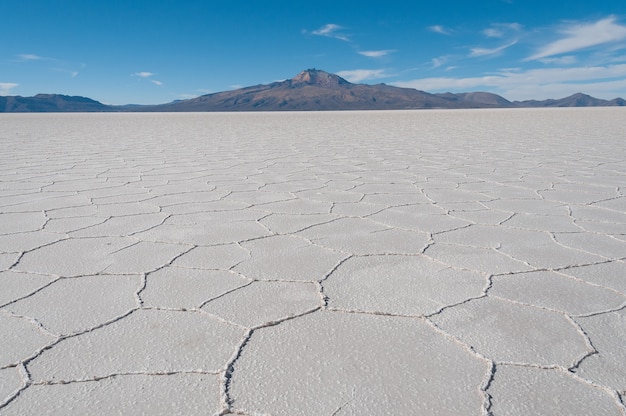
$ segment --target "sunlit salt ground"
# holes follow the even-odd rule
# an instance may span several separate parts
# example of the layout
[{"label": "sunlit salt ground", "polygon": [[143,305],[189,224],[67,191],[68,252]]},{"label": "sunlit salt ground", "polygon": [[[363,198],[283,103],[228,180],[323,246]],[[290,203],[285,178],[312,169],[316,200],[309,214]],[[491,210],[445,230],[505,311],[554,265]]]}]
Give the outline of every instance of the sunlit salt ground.
[{"label": "sunlit salt ground", "polygon": [[619,108],[584,109],[210,114],[4,114],[0,118],[0,415],[172,414],[307,415],[626,415],[626,110]]}]

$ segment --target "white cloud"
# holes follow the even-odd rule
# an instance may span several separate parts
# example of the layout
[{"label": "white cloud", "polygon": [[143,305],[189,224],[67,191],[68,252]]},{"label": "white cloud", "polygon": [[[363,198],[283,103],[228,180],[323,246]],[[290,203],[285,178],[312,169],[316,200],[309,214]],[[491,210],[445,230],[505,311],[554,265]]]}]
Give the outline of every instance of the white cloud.
[{"label": "white cloud", "polygon": [[26,61],[41,60],[46,59],[42,57],[34,54],[20,54],[18,55],[17,55],[20,60]]},{"label": "white cloud", "polygon": [[626,79],[620,80],[580,82],[574,83],[562,82],[564,83],[556,82],[551,84],[541,85],[533,85],[521,86],[509,89],[502,94],[508,97],[513,97],[517,100],[536,99],[563,98],[579,92],[585,93],[597,98],[606,99],[611,99],[619,97],[626,98]]},{"label": "white cloud", "polygon": [[340,32],[345,27],[335,24],[329,23],[316,30],[310,32],[315,35],[322,36],[339,39],[345,41],[350,41],[348,36]]},{"label": "white cloud", "polygon": [[626,26],[617,24],[615,15],[589,24],[573,24],[560,31],[566,36],[543,47],[536,53],[525,60],[535,60],[561,54],[580,50],[599,45],[618,41],[626,39]]},{"label": "white cloud", "polygon": [[430,61],[432,62],[432,66],[433,68],[437,68],[441,66],[445,63],[445,59],[439,58],[434,58]]},{"label": "white cloud", "polygon": [[396,86],[414,88],[427,91],[468,91],[480,89],[494,92],[502,95],[506,98],[512,100],[559,98],[578,92],[583,92],[599,98],[614,98],[621,95],[626,99],[626,64],[604,66],[564,68],[536,69],[524,71],[516,70],[503,70],[495,74],[491,74],[478,77],[458,78],[447,77],[427,78],[391,83]]},{"label": "white cloud", "polygon": [[513,23],[504,23],[498,24],[498,25],[509,29],[515,31],[521,31],[523,27],[521,24],[515,22]]},{"label": "white cloud", "polygon": [[153,79],[150,78],[157,74],[146,71],[141,71],[143,72],[136,72],[130,75],[135,76],[136,76],[140,78],[146,79],[152,83],[158,86],[161,86],[165,84],[161,81]]},{"label": "white cloud", "polygon": [[437,68],[443,66],[449,59],[449,57],[447,56],[442,56],[434,58],[431,60],[432,68]]},{"label": "white cloud", "polygon": [[0,96],[9,95],[11,89],[15,88],[20,85],[16,83],[14,83],[0,82]]},{"label": "white cloud", "polygon": [[54,71],[68,75],[69,75],[73,78],[74,78],[79,75],[80,71],[81,70],[85,68],[86,66],[85,64],[81,64],[79,70],[73,69],[68,68],[68,66],[62,64],[64,63],[59,63],[63,65],[63,66],[62,66],[51,68]]},{"label": "white cloud", "polygon": [[429,26],[428,29],[429,30],[433,32],[445,35],[451,35],[452,31],[440,25],[432,25],[434,26]]},{"label": "white cloud", "polygon": [[392,50],[378,50],[376,51],[359,51],[358,53],[364,56],[368,57],[377,58],[386,56],[392,53],[396,51]]},{"label": "white cloud", "polygon": [[389,75],[385,73],[385,69],[357,69],[355,70],[350,70],[340,71],[336,73],[336,74],[350,82],[357,83],[366,80],[385,78],[389,77]]},{"label": "white cloud", "polygon": [[573,64],[577,62],[577,58],[574,56],[568,55],[566,56],[558,57],[546,58],[542,58],[538,60],[541,62],[547,64],[565,65],[569,65]]},{"label": "white cloud", "polygon": [[493,55],[497,54],[506,49],[516,44],[518,40],[516,40],[509,43],[496,48],[489,49],[485,48],[471,48],[471,51],[470,56],[473,57]]},{"label": "white cloud", "polygon": [[490,27],[486,29],[482,32],[485,36],[493,38],[499,38],[503,37],[506,33],[511,32],[518,32],[522,30],[522,25],[518,23],[494,23]]},{"label": "white cloud", "polygon": [[502,30],[494,28],[488,28],[484,30],[483,29],[483,34],[488,37],[499,38],[503,36],[504,34]]},{"label": "white cloud", "polygon": [[394,82],[390,84],[400,87],[411,88],[427,91],[450,90],[450,91],[485,86],[493,86],[500,77],[492,76],[485,76],[481,77],[461,78],[440,77],[425,78],[406,81]]},{"label": "white cloud", "polygon": [[[80,71],[86,67],[86,64],[82,63],[79,65],[78,64],[51,57],[44,57],[39,55],[31,54],[20,54],[16,55],[17,59],[13,62],[27,62],[42,61],[48,64],[55,65],[49,68],[50,70],[70,75],[73,79],[78,75]],[[78,65],[80,69],[75,69]]]}]

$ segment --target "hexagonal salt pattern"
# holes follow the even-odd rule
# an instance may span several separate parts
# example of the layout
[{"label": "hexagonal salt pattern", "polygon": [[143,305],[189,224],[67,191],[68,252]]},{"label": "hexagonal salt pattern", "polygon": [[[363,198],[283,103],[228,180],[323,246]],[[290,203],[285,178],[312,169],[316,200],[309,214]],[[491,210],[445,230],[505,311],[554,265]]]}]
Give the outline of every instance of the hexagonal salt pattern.
[{"label": "hexagonal salt pattern", "polygon": [[346,255],[311,243],[305,239],[291,236],[274,236],[270,237],[257,239],[242,243],[242,247],[249,251],[251,257],[234,266],[234,270],[247,277],[259,280],[282,280],[305,281],[315,281],[319,280],[340,261],[346,257]]},{"label": "hexagonal salt pattern", "polygon": [[20,316],[15,315],[0,311],[0,332],[4,334],[3,347],[0,353],[0,366],[4,368],[17,365],[25,359],[35,355],[55,339],[54,335],[40,328],[36,321]]},{"label": "hexagonal salt pattern", "polygon": [[497,299],[485,297],[446,310],[431,319],[446,332],[452,333],[484,355],[495,361],[526,363],[541,365],[559,365],[568,367],[590,350],[582,333],[562,314],[543,309]]},{"label": "hexagonal salt pattern", "polygon": [[602,385],[608,386],[622,393],[626,392],[626,352],[624,348],[626,341],[626,310],[623,308],[617,311],[586,317],[576,318],[582,327],[593,341],[598,353],[583,361],[576,371],[581,377]]},{"label": "hexagonal salt pattern", "polygon": [[[139,290],[141,282],[140,276],[121,276],[101,275],[61,279],[30,296],[5,307],[5,309],[17,314],[34,318],[48,330],[59,335],[65,335],[86,330],[113,319],[136,307],[135,291]],[[50,307],[49,303],[59,306]]]},{"label": "hexagonal salt pattern", "polygon": [[9,368],[0,369],[0,403],[4,403],[8,399],[14,396],[24,385],[24,381],[21,376],[18,370],[14,367],[7,367]]},{"label": "hexagonal salt pattern", "polygon": [[324,283],[325,294],[328,298],[328,306],[341,309],[404,315],[423,315],[436,312],[445,306],[461,302],[469,298],[481,296],[486,285],[486,276],[476,272],[455,269],[443,264],[435,262],[423,256],[368,256],[350,258],[339,267]]},{"label": "hexagonal salt pattern", "polygon": [[494,397],[492,410],[494,415],[518,415],[522,414],[545,415],[563,414],[578,415],[622,415],[620,409],[610,391],[575,378],[558,369],[544,370],[530,367],[508,366],[500,366],[496,372],[491,386],[488,391]]},{"label": "hexagonal salt pattern", "polygon": [[307,415],[331,414],[342,411],[351,414],[479,414],[482,404],[480,389],[488,364],[451,339],[440,336],[427,324],[417,319],[333,312],[316,312],[278,325],[260,329],[253,333],[240,358],[235,363],[230,387],[234,409],[251,414],[293,415],[292,403],[298,403],[298,414]]},{"label": "hexagonal salt pattern", "polygon": [[[53,382],[99,379],[117,374],[136,373],[207,372],[218,373],[237,345],[243,334],[243,329],[221,322],[203,313],[146,309],[137,311],[108,325],[96,328],[81,335],[60,340],[53,348],[45,351],[28,364],[28,369],[34,380]],[[67,362],[67,365],[59,366],[58,362]]]},{"label": "hexagonal salt pattern", "polygon": [[229,321],[248,327],[253,327],[271,324],[320,307],[321,300],[316,288],[312,283],[288,282],[253,282],[253,283],[236,291],[207,302],[201,309]]},{"label": "hexagonal salt pattern", "polygon": [[2,415],[81,414],[168,414],[216,414],[220,409],[220,398],[217,390],[219,379],[216,375],[188,373],[190,374],[174,374],[146,375],[140,374],[115,376],[96,381],[61,384],[35,385],[23,392],[2,411]]},{"label": "hexagonal salt pattern", "polygon": [[66,414],[307,415],[375,414],[482,415],[625,415],[626,204],[623,136],[626,120],[621,108],[568,109],[212,114],[0,114],[0,402],[0,415],[59,413]]}]

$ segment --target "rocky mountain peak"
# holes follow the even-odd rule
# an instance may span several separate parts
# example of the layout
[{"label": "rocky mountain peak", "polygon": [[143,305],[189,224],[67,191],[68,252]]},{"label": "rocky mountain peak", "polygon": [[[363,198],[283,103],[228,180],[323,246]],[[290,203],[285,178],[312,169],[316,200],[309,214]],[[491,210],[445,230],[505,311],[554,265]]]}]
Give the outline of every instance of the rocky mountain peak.
[{"label": "rocky mountain peak", "polygon": [[304,85],[313,85],[328,88],[333,88],[342,85],[346,85],[350,84],[349,82],[335,74],[328,73],[322,70],[318,70],[313,68],[314,69],[308,69],[301,72],[291,79],[291,83],[293,86]]}]

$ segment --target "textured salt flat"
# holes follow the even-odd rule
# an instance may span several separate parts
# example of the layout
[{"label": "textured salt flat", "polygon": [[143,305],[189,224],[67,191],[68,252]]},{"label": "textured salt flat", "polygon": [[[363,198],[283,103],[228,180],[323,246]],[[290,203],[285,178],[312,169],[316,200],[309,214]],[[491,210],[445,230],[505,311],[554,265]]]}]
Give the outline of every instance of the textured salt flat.
[{"label": "textured salt flat", "polygon": [[626,415],[626,112],[619,108],[221,114],[0,114],[0,396],[0,415],[84,414],[285,415]]}]

